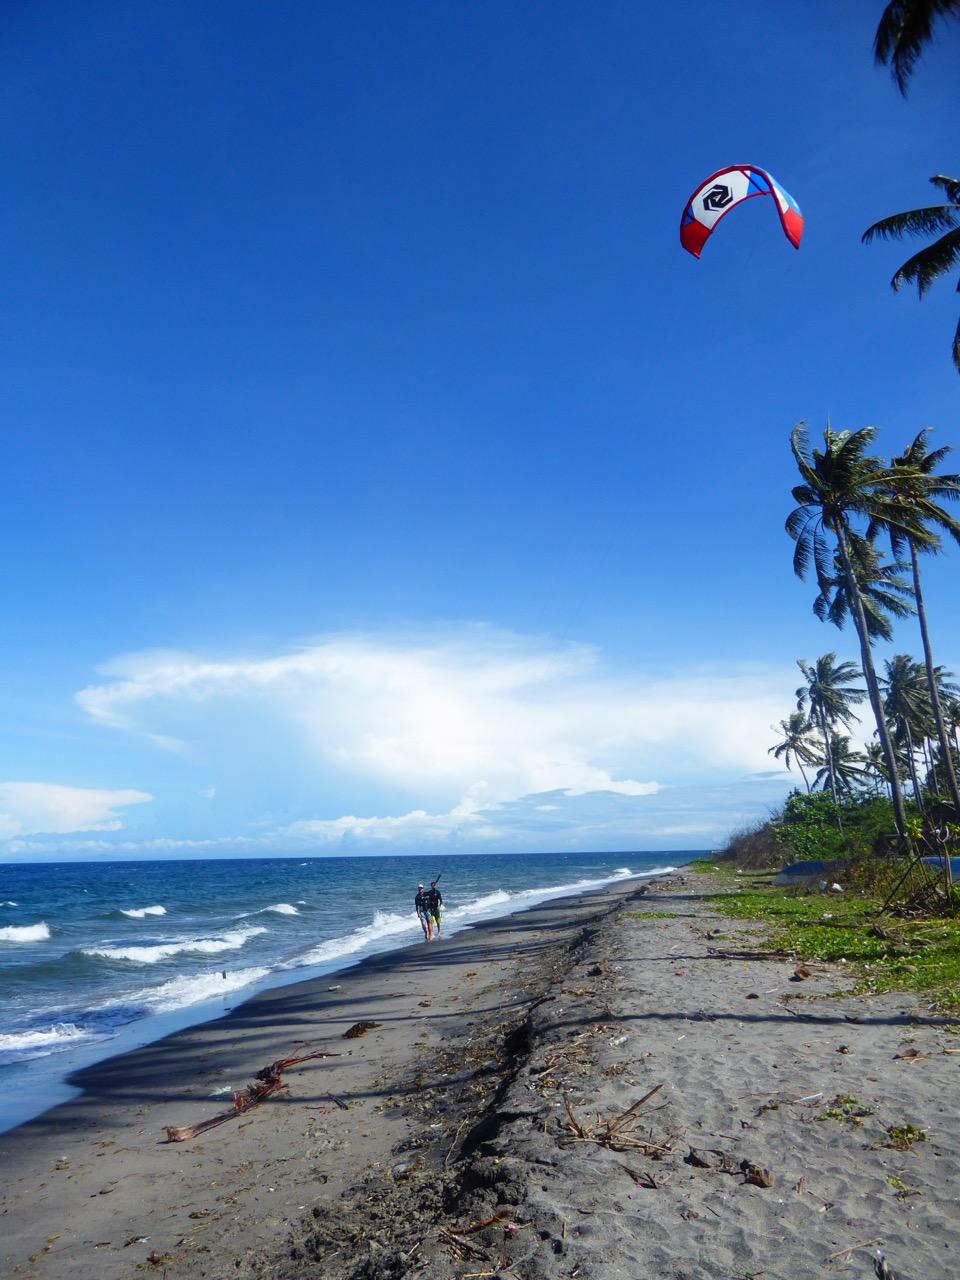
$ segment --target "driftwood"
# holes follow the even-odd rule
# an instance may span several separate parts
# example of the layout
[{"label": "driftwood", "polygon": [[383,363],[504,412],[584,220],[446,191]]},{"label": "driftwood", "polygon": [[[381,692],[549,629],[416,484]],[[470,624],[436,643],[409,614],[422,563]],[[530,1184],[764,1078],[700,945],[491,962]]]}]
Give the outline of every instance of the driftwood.
[{"label": "driftwood", "polygon": [[657,1142],[640,1138],[630,1132],[639,1119],[638,1109],[663,1087],[659,1083],[619,1116],[608,1120],[602,1125],[593,1126],[578,1117],[567,1097],[563,1094],[563,1103],[568,1119],[568,1128],[572,1136],[561,1135],[557,1140],[559,1145],[564,1146],[570,1143],[583,1141],[596,1143],[613,1151],[638,1150],[657,1159],[669,1154],[672,1149],[670,1138]]},{"label": "driftwood", "polygon": [[281,1077],[283,1072],[292,1066],[314,1059],[340,1055],[315,1050],[307,1054],[291,1056],[274,1062],[258,1072],[253,1083],[244,1090],[235,1091],[231,1110],[188,1126],[180,1127],[164,1126],[167,1143],[186,1141],[253,1109],[286,1086]]}]

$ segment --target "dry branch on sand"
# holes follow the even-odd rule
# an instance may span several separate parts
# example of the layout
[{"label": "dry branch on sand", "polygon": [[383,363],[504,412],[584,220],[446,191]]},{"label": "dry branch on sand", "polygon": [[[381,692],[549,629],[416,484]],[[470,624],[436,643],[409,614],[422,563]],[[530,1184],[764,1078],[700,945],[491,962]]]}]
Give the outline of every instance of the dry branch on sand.
[{"label": "dry branch on sand", "polygon": [[179,1127],[165,1126],[166,1141],[170,1143],[186,1141],[253,1109],[286,1086],[281,1077],[284,1070],[312,1059],[340,1056],[323,1051],[315,1051],[307,1054],[291,1056],[274,1062],[258,1072],[253,1083],[248,1088],[234,1092],[233,1105],[231,1110],[189,1126]]},{"label": "dry branch on sand", "polygon": [[592,1142],[614,1151],[639,1150],[658,1159],[672,1152],[671,1138],[658,1142],[637,1136],[632,1131],[639,1118],[639,1109],[663,1087],[662,1083],[655,1086],[617,1117],[613,1117],[602,1123],[592,1126],[578,1117],[568,1098],[564,1096],[563,1101],[568,1119],[568,1127],[572,1136],[558,1138],[559,1145],[564,1146],[576,1142]]}]

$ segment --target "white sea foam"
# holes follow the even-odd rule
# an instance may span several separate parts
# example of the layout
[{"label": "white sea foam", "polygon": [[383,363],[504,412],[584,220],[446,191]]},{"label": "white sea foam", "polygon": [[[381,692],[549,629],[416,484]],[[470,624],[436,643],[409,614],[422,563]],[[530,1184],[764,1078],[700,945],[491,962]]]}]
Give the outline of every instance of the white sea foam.
[{"label": "white sea foam", "polygon": [[228,931],[218,937],[184,939],[151,945],[120,947],[106,947],[83,949],[83,954],[91,957],[145,964],[153,964],[178,954],[187,953],[214,954],[240,948],[252,937],[268,931],[262,927],[247,927],[241,929]]},{"label": "white sea foam", "polygon": [[0,928],[0,942],[25,943],[48,940],[52,934],[47,922],[41,922],[34,925],[24,926],[11,926]]},{"label": "white sea foam", "polygon": [[120,909],[121,914],[132,919],[142,919],[148,916],[162,916],[166,915],[166,909],[161,905],[155,905],[140,908],[124,909]]},{"label": "white sea foam", "polygon": [[265,967],[251,967],[227,972],[225,977],[219,972],[184,975],[170,980],[153,988],[146,988],[112,1001],[107,1005],[139,1005],[153,1013],[170,1012],[233,992],[251,984],[266,976],[271,971]]},{"label": "white sea foam", "polygon": [[280,966],[286,968],[325,964],[365,949],[382,938],[408,932],[415,934],[420,932],[419,922],[412,915],[377,911],[371,923],[356,930],[350,934],[328,940],[295,959]]},{"label": "white sea foam", "polygon": [[[670,872],[676,868],[666,866],[634,874],[630,868],[619,868],[603,878],[581,880],[561,885],[546,886],[511,892],[499,888],[461,905],[444,908],[444,925],[456,928],[530,907],[540,902],[576,894],[626,880]],[[420,933],[419,923],[411,915],[376,911],[371,923],[361,927],[349,934],[328,940],[300,955],[279,965],[280,969],[327,964],[363,951],[387,950],[381,943],[383,939],[408,934],[416,938]]]},{"label": "white sea foam", "polygon": [[16,901],[9,900],[0,903],[0,906],[9,907],[14,907],[18,905]]},{"label": "white sea foam", "polygon": [[287,903],[279,903],[261,909],[258,913],[269,912],[285,915],[299,915],[297,907]]},{"label": "white sea foam", "polygon": [[28,1031],[0,1034],[0,1053],[28,1054],[39,1057],[41,1052],[53,1052],[79,1039],[87,1037],[89,1033],[71,1023],[57,1023],[48,1027]]}]

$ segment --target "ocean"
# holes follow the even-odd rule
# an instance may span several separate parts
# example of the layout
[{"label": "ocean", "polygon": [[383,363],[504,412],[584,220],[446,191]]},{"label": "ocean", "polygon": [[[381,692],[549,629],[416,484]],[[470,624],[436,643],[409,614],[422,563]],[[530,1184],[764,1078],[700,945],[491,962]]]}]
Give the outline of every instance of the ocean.
[{"label": "ocean", "polygon": [[341,969],[371,954],[414,943],[423,938],[412,906],[417,884],[440,875],[446,933],[556,897],[671,868],[694,855],[674,854],[463,855],[445,858],[380,856],[0,865],[0,1132],[70,1095],[67,1074],[104,1057],[141,1045],[183,1026],[217,1016],[257,990]]}]

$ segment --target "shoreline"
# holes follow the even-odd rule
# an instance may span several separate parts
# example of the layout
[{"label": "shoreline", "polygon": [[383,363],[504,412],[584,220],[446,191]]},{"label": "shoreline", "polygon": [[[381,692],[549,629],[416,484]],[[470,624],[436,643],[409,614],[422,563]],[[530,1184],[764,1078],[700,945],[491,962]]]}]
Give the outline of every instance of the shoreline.
[{"label": "shoreline", "polygon": [[[854,997],[844,993],[845,967],[816,964],[812,977],[797,985],[794,960],[758,945],[756,927],[721,914],[708,876],[675,873],[552,901],[474,928],[428,950],[424,944],[376,956],[339,975],[258,995],[232,1014],[86,1072],[87,1095],[0,1138],[0,1272],[26,1280],[121,1280],[155,1271],[174,1280],[414,1280],[460,1280],[477,1274],[526,1280],[668,1275],[686,1280],[866,1278],[876,1248],[909,1280],[938,1280],[954,1271],[960,1236],[951,1203],[960,1178],[960,1120],[952,1099],[960,1063],[957,1018],[937,1015],[903,992]],[[214,1088],[247,1083],[257,1069],[296,1049],[338,1053],[289,1069],[286,1090],[253,1111],[183,1144],[163,1143],[163,1125],[191,1124],[223,1110]],[[357,1040],[342,1034],[360,1020],[378,1023]]]},{"label": "shoreline", "polygon": [[[559,944],[585,920],[646,888],[654,877],[645,876],[566,898],[556,898],[465,928],[440,944],[417,943],[368,956],[350,968],[261,990],[218,1019],[193,1024],[128,1053],[107,1057],[69,1077],[82,1092],[0,1136],[0,1216],[7,1230],[0,1245],[0,1273],[18,1275],[127,1277],[131,1266],[147,1257],[164,1238],[155,1221],[174,1217],[182,1228],[169,1244],[174,1249],[199,1209],[207,1241],[218,1233],[251,1246],[260,1228],[238,1232],[231,1220],[236,1187],[253,1224],[273,1220],[283,1193],[283,1215],[297,1216],[306,1196],[298,1176],[284,1192],[251,1176],[251,1145],[259,1167],[313,1165],[318,1129],[333,1120],[352,1131],[362,1113],[369,1128],[361,1161],[388,1157],[395,1136],[393,1123],[375,1125],[370,1111],[389,1067],[403,1070],[418,1053],[422,1037],[464,1030],[490,992],[478,975],[499,980],[501,966],[520,963],[510,951],[529,945],[534,953]],[[320,1059],[284,1073],[289,1089],[252,1112],[189,1144],[162,1143],[164,1125],[187,1125],[224,1110],[227,1088],[243,1088],[262,1067],[306,1045],[340,1056]],[[342,1155],[324,1176],[324,1185],[346,1186],[358,1171]],[[343,1040],[343,1032],[360,1020],[380,1024],[361,1039]],[[219,1215],[203,1208],[211,1193],[212,1172],[225,1210]],[[125,1244],[143,1236],[143,1247]],[[326,1149],[340,1151],[336,1137]]]},{"label": "shoreline", "polygon": [[[408,941],[391,942],[381,951],[372,937],[363,948],[299,967],[276,965],[243,987],[232,987],[221,994],[214,993],[197,1002],[161,1011],[150,1011],[84,1043],[63,1050],[4,1064],[0,1069],[0,1080],[14,1091],[0,1098],[0,1136],[76,1097],[76,1086],[71,1083],[73,1077],[111,1058],[132,1053],[193,1026],[223,1018],[255,996],[279,988],[346,972],[374,956],[419,945],[417,924],[413,920]],[[515,907],[511,915],[543,902],[590,892],[577,886],[544,886],[540,889],[518,890],[517,895],[541,893],[545,896]],[[635,880],[648,881],[652,875],[669,874],[671,866],[649,871],[640,871],[599,881],[596,887]],[[479,914],[475,920],[446,921],[450,938],[467,929],[502,917],[492,914]],[[351,944],[352,935],[329,941]]]}]

